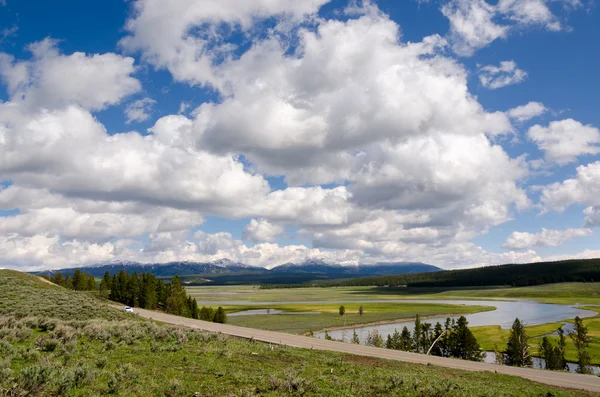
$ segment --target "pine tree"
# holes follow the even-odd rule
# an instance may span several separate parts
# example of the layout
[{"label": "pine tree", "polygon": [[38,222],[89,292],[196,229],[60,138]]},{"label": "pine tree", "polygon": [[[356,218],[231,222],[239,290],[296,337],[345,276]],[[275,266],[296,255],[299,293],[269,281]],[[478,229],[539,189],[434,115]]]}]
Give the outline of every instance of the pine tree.
[{"label": "pine tree", "polygon": [[382,337],[377,330],[374,330],[369,332],[367,337],[366,344],[367,345],[377,347],[382,347],[384,346],[384,342]]},{"label": "pine tree", "polygon": [[212,321],[214,316],[212,308],[207,307],[203,306],[200,310],[199,319],[205,321]]},{"label": "pine tree", "polygon": [[364,312],[364,310],[362,304],[359,308],[359,311],[358,312],[360,316],[363,316]]},{"label": "pine tree", "polygon": [[110,274],[109,271],[106,271],[104,275],[102,280],[103,280],[105,284],[105,288],[107,291],[112,289],[112,279]]},{"label": "pine tree", "polygon": [[73,276],[71,288],[75,290],[81,290],[82,288],[82,272],[78,269],[76,269],[73,274]]},{"label": "pine tree", "polygon": [[413,344],[415,352],[420,353],[422,352],[422,325],[419,314],[417,314],[416,317],[413,332]]},{"label": "pine tree", "polygon": [[189,317],[189,309],[187,305],[187,295],[179,277],[177,276],[173,276],[171,281],[169,295],[167,299],[166,310],[164,310],[168,313],[173,314],[185,317]]},{"label": "pine tree", "polygon": [[446,343],[444,336],[445,332],[441,324],[437,322],[434,329],[432,336],[432,344],[430,347],[430,354],[437,356],[445,356],[446,350]]},{"label": "pine tree", "polygon": [[345,308],[342,304],[342,306],[340,306],[339,311],[339,315],[342,316],[345,314]]},{"label": "pine tree", "polygon": [[226,322],[226,314],[224,310],[220,305],[215,313],[213,320],[213,322],[218,323],[225,324]]},{"label": "pine tree", "polygon": [[96,282],[93,276],[91,274],[89,275],[88,276],[87,285],[86,289],[89,291],[95,291],[97,288]]},{"label": "pine tree", "polygon": [[401,333],[399,349],[405,351],[413,351],[413,340],[410,332],[406,326],[404,326],[402,331]]},{"label": "pine tree", "polygon": [[483,361],[484,355],[476,339],[468,327],[468,322],[464,316],[461,316],[456,323],[455,327],[451,330],[451,337],[452,341],[450,351],[449,353],[451,357],[473,361]]},{"label": "pine tree", "polygon": [[64,286],[65,282],[64,278],[62,274],[62,273],[59,272],[57,273],[51,277],[50,281],[57,285],[62,286]]},{"label": "pine tree", "polygon": [[592,338],[588,336],[588,328],[583,324],[583,320],[578,315],[575,319],[574,330],[568,334],[573,341],[576,349],[577,350],[578,364],[576,371],[581,374],[592,374],[591,362],[591,358],[587,350],[589,347]]},{"label": "pine tree", "polygon": [[525,327],[518,318],[514,322],[511,329],[506,349],[504,352],[504,364],[506,365],[522,367],[530,367],[533,365],[533,361],[529,351],[530,347],[528,338],[526,332]]}]

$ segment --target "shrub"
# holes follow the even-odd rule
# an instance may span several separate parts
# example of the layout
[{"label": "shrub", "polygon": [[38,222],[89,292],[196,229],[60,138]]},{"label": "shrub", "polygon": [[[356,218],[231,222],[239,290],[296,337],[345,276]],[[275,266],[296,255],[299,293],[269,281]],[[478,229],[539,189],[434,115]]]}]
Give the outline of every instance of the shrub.
[{"label": "shrub", "polygon": [[27,392],[32,395],[37,395],[45,387],[49,380],[51,376],[52,372],[52,368],[48,366],[36,365],[23,368],[19,376],[19,385]]}]

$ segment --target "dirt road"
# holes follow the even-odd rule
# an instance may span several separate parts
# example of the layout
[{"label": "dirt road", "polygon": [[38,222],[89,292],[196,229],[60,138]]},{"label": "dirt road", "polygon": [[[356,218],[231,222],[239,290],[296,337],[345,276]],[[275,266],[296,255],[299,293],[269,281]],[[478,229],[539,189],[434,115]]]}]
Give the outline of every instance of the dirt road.
[{"label": "dirt road", "polygon": [[214,323],[197,320],[151,311],[135,308],[134,312],[143,317],[166,323],[174,324],[207,331],[218,332],[229,335],[259,341],[293,347],[332,351],[399,361],[422,364],[429,364],[456,369],[475,371],[488,371],[525,378],[537,382],[549,385],[568,388],[579,389],[600,393],[600,377],[535,369],[513,367],[482,363],[432,356],[340,342],[330,341],[302,336]]}]

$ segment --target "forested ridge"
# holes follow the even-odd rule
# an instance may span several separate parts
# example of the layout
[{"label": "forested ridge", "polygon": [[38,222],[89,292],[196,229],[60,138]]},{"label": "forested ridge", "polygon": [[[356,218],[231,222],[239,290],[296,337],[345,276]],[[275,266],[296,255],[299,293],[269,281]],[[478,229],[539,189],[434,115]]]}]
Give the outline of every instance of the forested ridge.
[{"label": "forested ridge", "polygon": [[587,282],[600,281],[600,259],[588,259],[584,260],[570,260],[551,262],[543,262],[527,264],[513,264],[467,269],[415,274],[409,274],[359,278],[330,283],[319,283],[319,286],[387,286],[432,287],[458,287],[481,286],[529,286],[565,282]]}]

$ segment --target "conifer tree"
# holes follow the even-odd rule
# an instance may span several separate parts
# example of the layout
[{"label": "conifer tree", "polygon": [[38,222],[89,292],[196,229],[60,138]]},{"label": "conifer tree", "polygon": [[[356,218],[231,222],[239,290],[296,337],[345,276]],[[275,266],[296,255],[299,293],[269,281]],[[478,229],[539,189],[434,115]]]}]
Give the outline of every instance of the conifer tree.
[{"label": "conifer tree", "polygon": [[214,316],[212,308],[203,306],[200,310],[199,319],[205,321],[212,321]]},{"label": "conifer tree", "polygon": [[450,345],[449,354],[451,357],[473,361],[483,361],[484,355],[476,339],[468,327],[468,322],[464,316],[461,316],[457,321],[450,334]]},{"label": "conifer tree", "polygon": [[506,349],[504,352],[504,364],[506,365],[522,367],[530,367],[533,365],[533,361],[529,351],[530,347],[528,338],[526,332],[525,327],[517,317],[514,322],[511,329]]},{"label": "conifer tree", "polygon": [[399,349],[405,351],[413,351],[413,342],[410,331],[409,330],[405,325],[402,330],[400,340]]},{"label": "conifer tree", "polygon": [[168,313],[177,315],[185,317],[189,317],[189,309],[187,303],[187,295],[179,277],[177,276],[173,276],[170,287],[169,295],[167,299],[166,312]]},{"label": "conifer tree", "polygon": [[575,319],[574,329],[569,335],[573,341],[576,349],[577,350],[578,364],[576,371],[581,374],[592,374],[591,362],[591,358],[587,350],[589,347],[592,338],[588,336],[588,328],[583,324],[583,320],[578,316]]},{"label": "conifer tree", "polygon": [[414,351],[418,353],[422,353],[422,325],[419,314],[417,314],[416,317],[414,325],[413,334],[413,343]]},{"label": "conifer tree", "polygon": [[89,291],[93,291],[97,289],[96,281],[95,281],[94,277],[90,274],[89,276],[88,274],[87,287],[86,289]]},{"label": "conifer tree", "polygon": [[359,307],[359,311],[358,312],[361,317],[363,316],[364,312],[363,306],[362,305]]},{"label": "conifer tree", "polygon": [[215,313],[213,320],[213,322],[218,323],[225,324],[226,322],[226,314],[224,310],[220,305]]},{"label": "conifer tree", "polygon": [[345,308],[342,304],[342,306],[340,306],[339,311],[339,315],[342,316],[345,314]]}]

